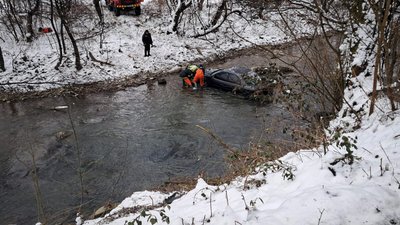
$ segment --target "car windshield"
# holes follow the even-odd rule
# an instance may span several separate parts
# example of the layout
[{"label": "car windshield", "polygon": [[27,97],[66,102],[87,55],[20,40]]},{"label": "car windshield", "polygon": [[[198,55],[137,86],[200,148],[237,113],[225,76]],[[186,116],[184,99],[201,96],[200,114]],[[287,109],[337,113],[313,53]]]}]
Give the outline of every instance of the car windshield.
[{"label": "car windshield", "polygon": [[206,71],[206,75],[211,74],[215,72],[215,77],[219,79],[231,82],[238,84],[242,84],[246,86],[250,86],[254,87],[258,85],[260,83],[261,79],[259,75],[251,69],[244,67],[231,67],[233,68],[226,69],[220,70],[222,69],[214,69],[208,70]]},{"label": "car windshield", "polygon": [[246,85],[252,86],[256,86],[260,81],[261,80],[260,78],[255,72],[248,68],[244,67],[235,67],[230,69],[233,73],[238,74],[244,80]]}]

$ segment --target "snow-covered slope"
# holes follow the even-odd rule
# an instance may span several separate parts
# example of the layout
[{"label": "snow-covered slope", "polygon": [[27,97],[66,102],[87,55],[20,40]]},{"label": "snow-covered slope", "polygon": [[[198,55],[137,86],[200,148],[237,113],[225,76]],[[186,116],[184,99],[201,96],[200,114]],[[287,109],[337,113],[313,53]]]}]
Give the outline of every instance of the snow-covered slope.
[{"label": "snow-covered slope", "polygon": [[[102,4],[105,17],[104,35],[101,40],[99,35],[90,38],[86,37],[96,33],[100,33],[101,29],[95,14],[83,24],[77,24],[73,29],[77,39],[83,67],[80,71],[75,70],[73,50],[68,39],[66,40],[67,50],[59,71],[54,69],[58,61],[58,48],[55,33],[39,34],[32,44],[21,41],[17,43],[12,39],[9,31],[4,28],[0,29],[0,36],[7,43],[2,46],[7,71],[0,73],[0,87],[6,90],[27,91],[38,91],[51,89],[70,84],[77,84],[111,80],[136,75],[141,75],[146,72],[161,73],[182,68],[190,62],[201,63],[204,58],[212,59],[222,55],[228,51],[248,47],[254,44],[278,44],[287,41],[287,37],[274,21],[280,16],[272,13],[267,21],[254,21],[254,25],[261,22],[262,26],[249,26],[249,22],[240,17],[233,15],[229,18],[230,22],[223,25],[218,32],[196,39],[183,35],[168,34],[169,25],[172,19],[167,13],[166,6],[157,5],[157,1],[148,0],[143,3],[141,16],[123,15],[116,17]],[[141,38],[145,30],[150,30],[155,47],[151,49],[151,57],[144,57],[144,49]],[[46,20],[36,26],[51,27],[51,23]],[[86,1],[90,10],[95,11],[91,1]],[[308,29],[306,25],[297,27],[302,28],[302,32],[307,33]],[[90,54],[97,60],[109,63],[103,64],[93,61]],[[232,27],[243,37],[239,37],[232,32]],[[159,7],[162,7],[163,15]]]},{"label": "snow-covered slope", "polygon": [[[303,224],[400,224],[400,111],[386,113],[380,111],[369,117],[363,118],[361,128],[355,131],[343,133],[355,145],[351,147],[355,160],[351,165],[345,160],[337,161],[346,154],[346,149],[337,147],[338,142],[333,142],[328,148],[327,154],[323,154],[323,148],[303,150],[294,153],[290,153],[280,159],[290,170],[294,176],[293,180],[284,180],[282,170],[273,172],[264,169],[257,173],[246,178],[238,178],[230,184],[222,185],[217,187],[208,185],[200,178],[195,188],[173,202],[167,207],[162,207],[146,211],[146,216],[140,216],[144,206],[156,205],[166,198],[165,194],[154,192],[143,192],[135,193],[105,217],[114,219],[100,219],[85,221],[84,225],[105,224],[120,225],[139,220],[144,224],[151,224],[150,218],[157,218],[157,224],[167,224],[159,214],[164,211],[169,220],[170,224],[213,224],[217,225],[244,224],[258,225],[273,224],[292,225]],[[131,207],[139,207],[138,213],[131,213],[122,217],[116,216],[122,209]],[[343,117],[332,121],[330,128],[335,130],[339,124],[343,124]],[[249,182],[256,179],[262,182]]]}]

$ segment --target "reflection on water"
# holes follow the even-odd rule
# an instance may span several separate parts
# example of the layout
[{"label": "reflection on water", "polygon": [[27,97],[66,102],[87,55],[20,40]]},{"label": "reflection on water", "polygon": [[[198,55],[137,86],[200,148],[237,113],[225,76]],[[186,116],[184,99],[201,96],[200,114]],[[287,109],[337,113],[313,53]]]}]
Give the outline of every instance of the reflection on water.
[{"label": "reflection on water", "polygon": [[[80,187],[77,172],[79,167],[76,146],[81,150],[85,208],[91,210],[107,201],[118,202],[135,191],[152,188],[174,177],[196,176],[201,172],[211,176],[217,176],[223,174],[225,166],[223,161],[224,151],[216,141],[195,126],[200,125],[209,129],[230,145],[239,148],[244,148],[254,138],[258,138],[263,131],[263,126],[278,126],[289,118],[277,105],[261,106],[230,94],[211,89],[200,91],[182,90],[178,78],[170,77],[166,86],[154,85],[150,87],[144,86],[114,93],[91,94],[78,99],[74,98],[49,98],[18,103],[0,105],[0,176],[1,182],[0,193],[0,217],[4,223],[32,224],[37,221],[35,196],[31,176],[32,164],[30,152],[34,152],[45,210],[58,217],[65,209],[70,214],[77,211],[74,207],[80,204]],[[71,134],[73,129],[67,111],[51,109],[60,105],[69,105],[71,118],[77,137],[77,143]],[[282,132],[268,134],[268,138],[282,138]]]}]

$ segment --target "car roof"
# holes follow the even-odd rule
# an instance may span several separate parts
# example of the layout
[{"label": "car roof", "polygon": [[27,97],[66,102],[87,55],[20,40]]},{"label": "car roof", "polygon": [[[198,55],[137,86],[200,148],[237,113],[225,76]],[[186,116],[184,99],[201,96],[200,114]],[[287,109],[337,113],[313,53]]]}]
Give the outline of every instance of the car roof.
[{"label": "car roof", "polygon": [[235,74],[239,76],[241,76],[249,73],[253,71],[252,70],[248,68],[244,67],[231,67],[233,68],[222,69],[218,69],[210,70],[210,75],[213,74],[220,72],[227,72]]}]

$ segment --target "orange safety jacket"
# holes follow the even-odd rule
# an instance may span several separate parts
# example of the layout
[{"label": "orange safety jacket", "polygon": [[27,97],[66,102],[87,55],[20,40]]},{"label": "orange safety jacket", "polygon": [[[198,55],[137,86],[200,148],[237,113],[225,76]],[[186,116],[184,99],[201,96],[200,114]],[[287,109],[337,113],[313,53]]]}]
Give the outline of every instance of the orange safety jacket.
[{"label": "orange safety jacket", "polygon": [[189,78],[188,77],[184,77],[183,80],[186,84],[187,86],[192,87],[192,84]]},{"label": "orange safety jacket", "polygon": [[203,69],[200,68],[196,70],[196,73],[193,80],[193,84],[194,82],[195,84],[199,82],[201,87],[205,86],[204,85],[204,73]]}]

